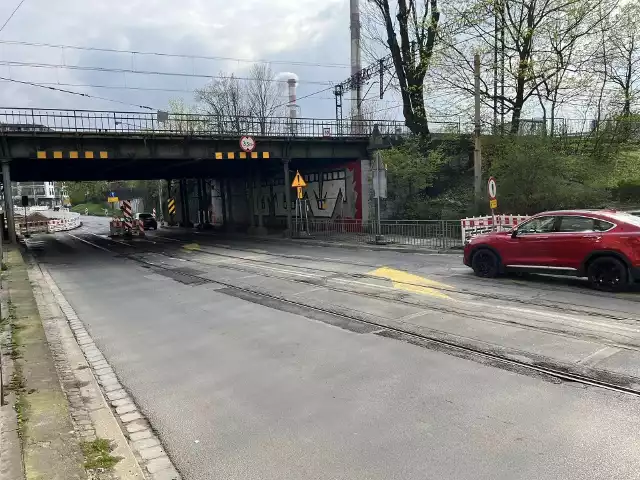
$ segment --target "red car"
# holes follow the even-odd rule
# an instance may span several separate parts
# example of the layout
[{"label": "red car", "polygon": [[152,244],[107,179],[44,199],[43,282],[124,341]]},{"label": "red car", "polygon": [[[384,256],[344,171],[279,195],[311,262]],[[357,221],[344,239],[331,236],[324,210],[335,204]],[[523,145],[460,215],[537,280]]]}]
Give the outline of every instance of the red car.
[{"label": "red car", "polygon": [[464,247],[464,263],[472,268],[477,276],[492,277],[509,272],[529,272],[573,275],[587,277],[594,288],[605,290],[620,290],[633,281],[640,281],[640,217],[626,213],[609,210],[590,211],[586,210],[569,210],[539,213],[507,232],[497,232],[475,236]]}]

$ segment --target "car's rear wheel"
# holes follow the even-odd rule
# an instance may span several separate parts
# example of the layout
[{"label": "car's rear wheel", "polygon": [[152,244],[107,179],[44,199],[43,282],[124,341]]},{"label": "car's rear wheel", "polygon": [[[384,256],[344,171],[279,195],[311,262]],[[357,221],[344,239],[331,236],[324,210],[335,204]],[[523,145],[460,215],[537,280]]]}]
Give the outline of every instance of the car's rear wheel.
[{"label": "car's rear wheel", "polygon": [[499,261],[497,255],[490,250],[485,248],[477,250],[473,255],[471,265],[474,272],[477,276],[487,278],[492,278],[498,275],[500,268]]},{"label": "car's rear wheel", "polygon": [[597,258],[589,264],[587,273],[589,281],[592,287],[599,290],[610,291],[618,291],[627,287],[628,283],[628,270],[625,264],[616,258],[607,256]]}]

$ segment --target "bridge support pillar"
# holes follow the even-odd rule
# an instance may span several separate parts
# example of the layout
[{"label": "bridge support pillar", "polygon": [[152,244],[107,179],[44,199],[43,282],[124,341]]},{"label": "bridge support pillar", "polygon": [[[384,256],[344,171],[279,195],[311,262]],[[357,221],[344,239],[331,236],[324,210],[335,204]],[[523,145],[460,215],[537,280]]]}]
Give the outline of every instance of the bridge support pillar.
[{"label": "bridge support pillar", "polygon": [[286,158],[283,160],[284,178],[284,186],[286,206],[287,218],[287,228],[286,235],[291,238],[292,235],[292,225],[291,202],[291,184],[290,173],[289,169],[290,159]]},{"label": "bridge support pillar", "polygon": [[224,183],[226,187],[226,203],[228,207],[228,221],[227,230],[233,231],[234,227],[233,206],[233,199],[231,181],[230,179],[226,179]]},{"label": "bridge support pillar", "polygon": [[204,189],[206,188],[203,184],[204,180],[200,179],[196,179],[198,199],[198,209],[197,220],[199,228],[203,228],[208,223],[207,212]]},{"label": "bridge support pillar", "polygon": [[227,211],[226,196],[225,185],[226,183],[224,179],[220,179],[218,183],[219,187],[221,202],[222,212],[222,216],[223,228],[226,228],[228,224]]},{"label": "bridge support pillar", "polygon": [[189,202],[188,187],[188,183],[186,179],[181,179],[179,182],[180,198],[181,202],[181,214],[182,212],[181,225],[183,227],[191,227],[192,225],[190,219]]},{"label": "bridge support pillar", "polygon": [[15,243],[16,239],[13,204],[12,186],[10,174],[10,161],[6,159],[2,159],[2,169],[4,192],[4,203],[5,217],[7,222],[7,226],[9,238],[9,243]]},{"label": "bridge support pillar", "polygon": [[262,212],[258,204],[260,184],[261,183],[260,178],[259,170],[252,170],[250,173],[248,198],[250,205],[249,211],[250,219],[250,224],[249,233],[252,234],[261,235],[266,234],[266,230],[263,225],[263,221]]},{"label": "bridge support pillar", "polygon": [[249,228],[248,232],[251,234],[255,233],[255,194],[254,177],[252,168],[249,172],[249,176],[247,182],[246,198],[248,204],[249,224]]},{"label": "bridge support pillar", "polygon": [[261,204],[262,184],[262,178],[260,169],[257,169],[255,178],[256,180],[256,200],[254,203],[257,209],[257,234],[262,235],[267,235],[267,230],[264,226],[264,217],[262,208]]}]

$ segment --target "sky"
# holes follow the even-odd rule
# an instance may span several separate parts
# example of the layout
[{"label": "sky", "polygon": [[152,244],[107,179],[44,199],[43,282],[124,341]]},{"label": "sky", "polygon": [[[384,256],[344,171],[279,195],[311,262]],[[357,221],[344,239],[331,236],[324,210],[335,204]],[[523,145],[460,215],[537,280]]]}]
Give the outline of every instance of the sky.
[{"label": "sky", "polygon": [[[66,68],[36,68],[15,63],[59,65],[128,70],[185,73],[192,75],[246,74],[252,62],[219,59],[211,60],[20,45],[10,42],[24,42],[203,56],[213,56],[254,61],[269,59],[275,72],[284,71],[297,73],[300,81],[298,91],[299,98],[335,84],[349,77],[349,0],[182,0],[26,0],[0,34],[0,77],[29,82],[59,84],[60,88],[116,100],[122,103],[77,96],[0,80],[0,107],[138,111],[137,105],[159,109],[167,108],[169,100],[180,98],[193,103],[193,90],[206,84],[207,78],[151,75]],[[335,118],[335,104],[331,89],[323,93],[299,101],[302,117]],[[9,16],[21,0],[1,0],[0,5],[0,27]],[[296,65],[286,62],[303,62],[334,65],[330,66]],[[169,89],[177,91],[135,90],[132,87],[148,89]],[[128,88],[98,88],[96,85]]]}]

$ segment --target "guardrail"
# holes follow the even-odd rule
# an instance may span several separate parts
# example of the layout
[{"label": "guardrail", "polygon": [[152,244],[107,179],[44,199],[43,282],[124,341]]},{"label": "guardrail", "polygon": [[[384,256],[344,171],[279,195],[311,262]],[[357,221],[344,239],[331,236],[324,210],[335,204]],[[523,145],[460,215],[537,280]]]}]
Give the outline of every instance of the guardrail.
[{"label": "guardrail", "polygon": [[277,117],[232,116],[197,114],[182,114],[162,112],[127,112],[71,110],[29,109],[0,109],[0,133],[17,133],[35,135],[65,132],[102,134],[113,133],[156,135],[225,136],[239,137],[245,135],[262,137],[287,136],[311,138],[352,137],[366,137],[371,135],[375,124],[382,135],[404,135],[410,133],[403,121],[369,120],[347,120]]},{"label": "guardrail", "polygon": [[380,223],[380,231],[377,230],[377,222],[373,221],[347,220],[325,221],[321,220],[311,220],[307,222],[301,222],[297,227],[298,236],[309,234],[314,237],[337,242],[371,244],[376,243],[376,238],[378,234],[382,235],[385,243],[408,246],[423,247],[429,249],[443,250],[462,247],[463,243],[462,238],[461,224],[459,220],[385,220]]}]

